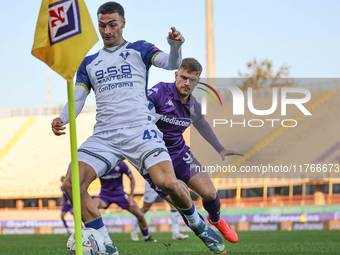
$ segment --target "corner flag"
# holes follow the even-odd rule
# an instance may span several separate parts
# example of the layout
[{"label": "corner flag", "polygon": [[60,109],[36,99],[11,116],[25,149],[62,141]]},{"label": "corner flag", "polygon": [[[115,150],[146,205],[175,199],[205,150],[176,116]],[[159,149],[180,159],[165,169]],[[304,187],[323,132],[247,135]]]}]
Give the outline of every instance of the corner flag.
[{"label": "corner flag", "polygon": [[74,214],[75,230],[76,248],[77,254],[83,254],[82,243],[80,189],[79,172],[77,148],[75,113],[75,105],[73,79],[75,73],[89,50],[98,40],[98,38],[85,4],[83,0],[42,0],[41,6],[37,23],[32,51],[32,55],[46,63],[51,68],[67,80],[68,96],[69,123],[70,131],[71,155],[72,183],[72,190]]},{"label": "corner flag", "polygon": [[93,25],[85,4],[83,0],[42,0],[41,6],[37,23],[32,51],[32,55],[44,62],[68,81],[72,80],[75,73],[82,61],[84,57],[93,45],[98,41],[98,37]]}]

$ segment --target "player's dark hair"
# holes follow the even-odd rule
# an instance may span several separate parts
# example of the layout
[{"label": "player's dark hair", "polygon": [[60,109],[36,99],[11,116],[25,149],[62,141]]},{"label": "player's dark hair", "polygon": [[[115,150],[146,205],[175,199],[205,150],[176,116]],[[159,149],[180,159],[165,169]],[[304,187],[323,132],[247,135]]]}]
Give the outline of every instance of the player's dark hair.
[{"label": "player's dark hair", "polygon": [[100,14],[105,14],[118,13],[123,19],[124,17],[124,10],[122,6],[118,3],[114,2],[107,2],[105,3],[99,7],[97,13],[97,17]]},{"label": "player's dark hair", "polygon": [[181,63],[180,70],[181,68],[189,72],[197,72],[201,73],[202,71],[202,67],[200,63],[194,58],[186,58],[182,60],[182,65]]}]

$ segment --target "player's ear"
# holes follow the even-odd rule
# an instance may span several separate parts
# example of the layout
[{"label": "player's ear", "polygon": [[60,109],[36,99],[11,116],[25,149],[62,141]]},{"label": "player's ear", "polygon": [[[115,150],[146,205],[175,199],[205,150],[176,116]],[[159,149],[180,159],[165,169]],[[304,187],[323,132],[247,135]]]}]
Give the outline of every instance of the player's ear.
[{"label": "player's ear", "polygon": [[175,73],[175,80],[177,80],[178,74],[177,70]]},{"label": "player's ear", "polygon": [[125,25],[126,21],[124,17],[122,20],[122,28],[125,28]]}]

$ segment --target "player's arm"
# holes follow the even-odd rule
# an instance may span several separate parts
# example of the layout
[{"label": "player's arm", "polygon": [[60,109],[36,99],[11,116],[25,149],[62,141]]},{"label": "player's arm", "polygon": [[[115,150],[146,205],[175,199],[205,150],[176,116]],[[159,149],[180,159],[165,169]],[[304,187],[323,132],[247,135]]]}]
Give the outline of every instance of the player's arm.
[{"label": "player's arm", "polygon": [[185,40],[184,38],[179,31],[177,31],[175,27],[171,27],[171,31],[168,36],[167,39],[170,46],[170,50],[169,54],[167,53],[162,52],[158,54],[155,58],[154,62],[157,67],[162,68],[168,70],[174,70],[179,68],[181,64],[182,60],[181,47]]},{"label": "player's arm", "polygon": [[[64,107],[60,116],[52,120],[51,126],[53,133],[57,136],[64,135],[67,133],[62,130],[65,130],[64,124],[65,125],[70,122],[69,121],[68,106],[68,102]],[[78,116],[82,109],[85,103],[88,93],[86,89],[84,87],[80,86],[75,86],[74,94],[75,96],[75,106],[76,116]]]},{"label": "player's arm", "polygon": [[[199,114],[199,118],[193,123],[194,126],[204,139],[211,144],[214,148],[220,155],[223,161],[225,160],[225,156],[229,156],[236,155],[243,156],[243,154],[237,152],[232,150],[225,149],[221,144],[209,124],[205,119],[203,115]],[[200,112],[200,107],[199,110]]]},{"label": "player's arm", "polygon": [[134,193],[135,185],[135,181],[134,177],[132,173],[131,172],[128,176],[128,177],[130,180],[130,193],[128,199],[128,201],[131,207],[134,203]]}]

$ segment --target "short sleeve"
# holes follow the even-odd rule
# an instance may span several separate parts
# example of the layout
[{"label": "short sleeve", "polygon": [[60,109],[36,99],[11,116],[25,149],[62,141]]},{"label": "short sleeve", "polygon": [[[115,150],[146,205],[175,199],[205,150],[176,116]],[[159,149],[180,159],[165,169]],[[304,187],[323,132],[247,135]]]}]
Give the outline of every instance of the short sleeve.
[{"label": "short sleeve", "polygon": [[75,86],[81,86],[85,88],[88,94],[89,94],[91,89],[92,85],[89,78],[86,68],[87,64],[86,65],[88,59],[86,57],[81,64],[77,71],[76,79],[76,83]]}]

